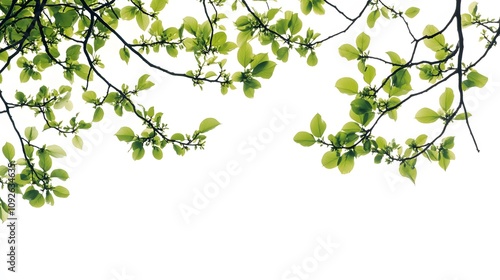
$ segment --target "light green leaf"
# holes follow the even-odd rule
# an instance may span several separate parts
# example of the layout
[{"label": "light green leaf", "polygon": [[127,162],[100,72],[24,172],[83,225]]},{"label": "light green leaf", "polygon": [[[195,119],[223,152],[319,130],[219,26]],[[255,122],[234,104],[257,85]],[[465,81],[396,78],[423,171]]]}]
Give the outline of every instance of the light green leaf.
[{"label": "light green leaf", "polygon": [[376,71],[375,67],[374,67],[370,65],[366,65],[366,66],[363,72],[362,70],[364,80],[367,84],[371,84],[371,83],[376,75]]},{"label": "light green leaf", "polygon": [[354,161],[355,155],[354,157],[354,153],[352,150],[343,154],[340,158],[338,164],[338,168],[341,174],[347,174],[351,172],[354,167]]},{"label": "light green leaf", "polygon": [[183,20],[184,29],[188,32],[193,35],[196,35],[196,31],[198,30],[198,24],[197,20],[193,17],[187,16],[189,17],[185,17]]},{"label": "light green leaf", "polygon": [[128,127],[121,127],[115,134],[120,141],[130,142],[131,141],[135,138],[135,135],[132,129]]},{"label": "light green leaf", "polygon": [[134,6],[124,6],[120,11],[120,16],[125,20],[132,20],[135,16],[135,15],[138,11],[138,9]]},{"label": "light green leaf", "polygon": [[441,108],[446,112],[447,111],[450,109],[452,104],[453,104],[454,98],[454,94],[452,89],[447,87],[445,90],[446,91],[442,94],[441,95],[439,100]]},{"label": "light green leaf", "polygon": [[249,43],[243,43],[238,50],[237,57],[238,61],[243,67],[247,67],[248,65],[251,61],[253,56],[253,52],[252,47]]},{"label": "light green leaf", "polygon": [[54,199],[51,193],[50,192],[46,192],[46,195],[45,200],[46,204],[53,206],[54,204]]},{"label": "light green leaf", "polygon": [[333,151],[327,151],[323,156],[321,161],[323,166],[328,169],[331,169],[337,167],[339,159],[337,152]]},{"label": "light green leaf", "polygon": [[339,55],[343,57],[350,61],[351,60],[356,59],[358,58],[360,54],[358,50],[353,46],[349,44],[344,44],[339,47]]},{"label": "light green leaf", "polygon": [[55,169],[51,172],[50,177],[55,178],[53,177],[58,178],[64,181],[68,179],[69,177],[68,173],[65,170],[61,169]]},{"label": "light green leaf", "polygon": [[92,103],[96,101],[97,100],[97,96],[95,92],[93,91],[85,91],[82,95],[82,99],[87,102],[90,103]]},{"label": "light green leaf", "polygon": [[367,18],[367,25],[370,27],[368,28],[373,28],[377,19],[380,17],[380,11],[377,9],[371,12],[370,12]]},{"label": "light green leaf", "polygon": [[467,80],[471,81],[474,87],[475,86],[481,88],[485,86],[488,81],[488,78],[485,76],[475,71],[471,71],[467,76]]},{"label": "light green leaf", "polygon": [[143,12],[138,11],[140,12],[137,12],[135,17],[138,25],[143,31],[146,31],[149,25],[150,21],[150,19],[148,15],[143,13]]},{"label": "light green leaf", "polygon": [[310,123],[310,128],[313,135],[317,137],[322,137],[327,126],[325,121],[324,121],[319,113],[317,113],[313,118]]},{"label": "light green leaf", "polygon": [[368,47],[370,43],[370,35],[369,37],[366,33],[362,32],[357,37],[356,41],[356,45],[360,51],[361,52],[365,52]]},{"label": "light green leaf", "polygon": [[252,76],[257,77],[261,77],[267,79],[271,78],[272,75],[276,66],[276,63],[272,61],[264,61],[260,63],[252,70]]},{"label": "light green leaf", "polygon": [[128,48],[126,47],[122,47],[124,48],[120,48],[119,52],[120,58],[128,64],[128,63],[130,59],[130,52]]},{"label": "light green leaf", "polygon": [[161,160],[163,157],[163,153],[161,149],[155,146],[154,146],[152,150],[153,157],[158,160]]},{"label": "light green leaf", "polygon": [[42,170],[47,171],[52,167],[52,160],[48,152],[40,152],[39,154],[38,152],[39,161],[38,163]]},{"label": "light green leaf", "polygon": [[64,187],[60,186],[56,186],[53,190],[54,195],[61,198],[65,198],[69,196],[70,194],[69,190]]},{"label": "light green leaf", "polygon": [[145,150],[143,147],[143,146],[142,142],[134,142],[132,146],[133,147],[133,151],[132,156],[133,160],[138,160],[142,159],[145,154]]},{"label": "light green leaf", "polygon": [[436,112],[431,109],[427,108],[422,108],[417,112],[415,117],[419,122],[424,123],[432,123],[439,119],[440,117],[440,115]]},{"label": "light green leaf", "polygon": [[36,208],[42,207],[45,203],[45,199],[42,194],[38,193],[38,195],[33,199],[29,201],[30,205]]},{"label": "light green leaf", "polygon": [[213,118],[205,118],[200,124],[198,129],[200,133],[204,133],[209,131],[220,125],[220,122]]},{"label": "light green leaf", "polygon": [[36,128],[36,127],[31,126],[33,127],[29,127],[25,128],[25,129],[24,133],[28,141],[32,141],[36,139],[38,135],[38,132]]},{"label": "light green leaf", "polygon": [[15,154],[15,149],[13,145],[11,143],[7,142],[6,142],[2,148],[3,155],[4,155],[9,162],[14,158]]},{"label": "light green leaf", "polygon": [[152,83],[154,82],[148,81],[148,79],[150,75],[148,74],[143,74],[139,79],[138,81],[137,90],[146,90],[154,86],[156,84]]},{"label": "light green leaf", "polygon": [[162,11],[168,2],[168,0],[152,0],[150,6],[151,7],[153,11],[158,12]]},{"label": "light green leaf", "polygon": [[344,93],[350,95],[357,94],[358,92],[358,84],[353,78],[347,77],[345,77],[340,79],[336,82],[335,87],[342,93]]},{"label": "light green leaf", "polygon": [[104,109],[103,111],[102,107],[97,107],[94,112],[93,119],[92,121],[94,122],[98,122],[102,120],[104,115]]},{"label": "light green leaf", "polygon": [[415,184],[416,181],[417,171],[415,167],[405,162],[402,162],[399,167],[399,171],[402,176],[407,178],[409,179]]},{"label": "light green leaf", "polygon": [[432,36],[432,38],[426,39],[424,39],[424,44],[430,49],[436,52],[444,48],[446,45],[445,39],[443,34],[441,34],[435,35],[440,32],[439,31],[435,26],[431,25],[427,25],[424,30],[423,33],[424,36]]},{"label": "light green leaf", "polygon": [[306,147],[314,145],[316,142],[315,138],[314,137],[311,133],[302,131],[296,134],[293,139],[295,142],[303,146],[307,146]]},{"label": "light green leaf", "polygon": [[405,12],[405,15],[410,18],[413,18],[419,13],[420,9],[416,7],[412,7],[408,8]]},{"label": "light green leaf", "polygon": [[367,113],[372,111],[372,106],[369,102],[364,99],[360,98],[357,98],[352,101],[350,105],[351,105],[351,109],[355,114],[359,115],[363,115]]},{"label": "light green leaf", "polygon": [[389,51],[385,53],[390,57],[392,63],[398,65],[402,64],[402,60],[398,54],[392,51]]},{"label": "light green leaf", "polygon": [[46,147],[46,150],[50,156],[57,158],[61,158],[66,156],[66,153],[60,146],[56,145],[50,145]]},{"label": "light green leaf", "polygon": [[[466,118],[466,114],[464,113],[459,113],[461,114],[457,114],[454,119],[457,120],[465,120]],[[471,113],[468,112],[467,114],[467,118],[471,117],[472,116]]]},{"label": "light green leaf", "polygon": [[308,56],[307,59],[307,64],[310,66],[316,66],[318,62],[318,58],[317,57],[316,52],[312,51],[311,52]]},{"label": "light green leaf", "polygon": [[74,135],[74,137],[72,139],[72,143],[76,148],[81,149],[83,148],[83,142],[82,138],[78,135]]},{"label": "light green leaf", "polygon": [[454,136],[450,136],[450,137],[443,138],[442,143],[442,147],[445,149],[452,149],[454,146]]}]

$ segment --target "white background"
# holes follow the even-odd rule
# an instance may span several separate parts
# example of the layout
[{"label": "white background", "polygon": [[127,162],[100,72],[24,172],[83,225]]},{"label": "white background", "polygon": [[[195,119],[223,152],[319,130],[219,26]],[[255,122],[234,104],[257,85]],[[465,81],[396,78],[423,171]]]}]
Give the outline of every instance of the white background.
[{"label": "white background", "polygon": [[[107,280],[186,279],[276,279],[363,279],[450,280],[499,279],[500,248],[498,162],[500,154],[496,144],[496,112],[500,82],[494,67],[498,59],[498,49],[477,70],[491,78],[487,87],[467,91],[466,102],[473,114],[470,120],[482,152],[477,154],[465,125],[458,123],[450,127],[449,135],[456,135],[456,159],[445,173],[436,163],[420,160],[416,185],[400,177],[396,165],[374,165],[370,156],[357,159],[355,169],[348,175],[323,168],[320,161],[325,148],[315,147],[305,148],[291,141],[297,131],[308,130],[310,119],[319,112],[328,124],[327,133],[336,133],[347,120],[350,97],[339,94],[333,84],[342,76],[357,75],[356,64],[339,58],[337,48],[340,43],[352,43],[359,32],[364,31],[372,36],[373,53],[381,54],[391,49],[405,55],[405,45],[396,45],[398,23],[379,23],[372,31],[361,26],[334,42],[325,44],[318,50],[319,64],[312,69],[294,53],[288,64],[278,66],[272,79],[264,82],[254,99],[246,99],[240,89],[222,97],[217,88],[208,86],[202,91],[191,87],[191,82],[150,73],[156,85],[141,101],[164,112],[172,132],[191,132],[205,117],[215,117],[223,124],[209,133],[205,151],[189,151],[184,157],[177,156],[172,149],[166,149],[164,159],[156,162],[149,152],[140,162],[133,161],[126,145],[113,135],[123,125],[138,126],[130,117],[117,118],[109,111],[104,120],[82,136],[86,144],[85,152],[72,148],[70,141],[48,134],[48,142],[56,142],[67,149],[68,157],[56,163],[68,170],[71,176],[65,185],[72,191],[69,199],[56,199],[55,206],[34,209],[25,201],[18,200],[18,273],[9,273],[5,261],[0,262],[0,279],[103,279]],[[402,107],[400,122],[387,121],[378,133],[389,139],[395,137],[402,142],[409,136],[436,132],[437,126],[418,124],[413,118],[417,109],[424,106],[437,109],[440,91],[435,91],[414,107]],[[417,5],[422,8],[421,14],[411,21],[418,35],[429,20],[441,28],[453,9],[454,0],[435,7],[436,1],[410,1],[401,6]],[[197,215],[183,216],[180,206],[191,206],[207,185],[217,183],[214,177],[222,178],[234,165],[236,172],[225,178],[225,187],[208,199]],[[0,249],[4,261],[6,252],[6,227],[2,224]],[[143,73],[147,69],[129,68],[113,78]],[[486,14],[499,4],[481,0],[480,9]],[[289,273],[295,265],[306,271],[302,278]],[[336,246],[328,252],[320,245],[328,240]],[[285,121],[277,116],[284,112],[290,116]],[[471,57],[483,49],[468,50]],[[76,89],[73,98],[78,99],[80,94]],[[324,258],[315,260],[319,251]],[[415,88],[418,84],[418,76],[414,76]],[[256,139],[258,146],[252,146],[252,139]]]}]

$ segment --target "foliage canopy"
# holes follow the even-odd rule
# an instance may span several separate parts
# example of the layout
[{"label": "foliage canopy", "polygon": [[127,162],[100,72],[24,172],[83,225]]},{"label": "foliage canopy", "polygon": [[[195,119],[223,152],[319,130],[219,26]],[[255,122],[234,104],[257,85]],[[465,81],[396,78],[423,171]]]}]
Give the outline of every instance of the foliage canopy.
[{"label": "foliage canopy", "polygon": [[[129,127],[122,127],[115,134],[118,140],[130,144],[133,160],[140,160],[148,151],[157,159],[162,159],[164,147],[172,147],[179,156],[192,149],[204,149],[206,133],[221,124],[215,118],[205,118],[192,133],[170,133],[161,113],[153,107],[146,108],[134,98],[155,86],[148,74],[140,75],[135,83],[117,82],[103,71],[108,59],[100,54],[115,53],[125,66],[134,58],[152,69],[175,77],[189,79],[195,86],[218,85],[222,94],[240,87],[246,97],[253,98],[263,79],[271,79],[278,61],[285,62],[296,52],[311,67],[318,63],[317,48],[347,32],[361,22],[372,29],[378,21],[398,21],[412,39],[410,56],[389,49],[381,55],[371,55],[371,35],[361,31],[354,41],[343,44],[338,48],[338,54],[350,63],[356,63],[362,78],[342,77],[333,82],[336,89],[352,98],[349,115],[351,119],[336,133],[326,135],[327,122],[318,113],[312,118],[309,130],[296,133],[294,141],[304,146],[320,145],[327,149],[320,162],[327,168],[338,168],[343,175],[353,170],[356,158],[373,154],[375,162],[398,162],[400,174],[414,182],[417,176],[416,161],[421,157],[434,161],[445,170],[453,159],[454,136],[444,136],[448,125],[454,121],[465,121],[475,142],[463,96],[467,89],[484,86],[489,79],[475,69],[488,56],[498,40],[500,20],[481,16],[477,2],[467,3],[455,0],[455,9],[444,26],[427,25],[422,31],[412,29],[412,18],[418,17],[420,7],[397,8],[386,0],[363,0],[356,13],[346,13],[338,6],[327,0],[299,0],[295,10],[284,10],[277,1],[215,0],[192,1],[188,4],[201,9],[201,16],[188,15],[178,22],[169,22],[165,13],[169,11],[169,0],[153,0],[148,3],[137,0],[124,1],[72,0],[0,0],[0,59],[3,63],[0,68],[0,117],[4,117],[11,127],[1,127],[1,133],[14,139],[3,144],[2,151],[7,163],[0,166],[0,185],[20,195],[35,207],[54,203],[53,195],[64,198],[69,195],[68,188],[58,185],[69,178],[67,171],[52,167],[52,159],[67,155],[61,147],[37,141],[40,131],[53,130],[61,135],[71,137],[74,147],[81,149],[84,144],[79,132],[90,128],[107,114],[113,111],[116,115],[131,114],[142,123],[143,131],[135,131]],[[422,95],[442,89],[446,85],[435,104],[429,104],[416,112],[415,119],[422,123],[442,122],[441,133],[434,138],[420,133],[402,143],[373,134],[377,125],[382,118],[397,120],[400,107]],[[477,35],[484,43],[485,49],[468,62],[464,60],[466,41],[463,30],[468,27],[477,28]],[[329,34],[321,34],[305,24],[305,17],[326,17],[340,27]],[[174,70],[154,60],[158,55],[174,60],[184,54],[189,54],[194,58],[190,69]],[[93,111],[93,117],[87,120],[73,112],[74,93]],[[20,124],[17,116],[22,113],[43,121],[43,127]],[[0,219],[5,221],[9,210],[5,198],[0,196]],[[6,85],[12,72],[21,84],[15,89]],[[414,88],[412,83],[416,78],[427,82],[426,88]],[[68,118],[56,117],[63,108],[74,115]],[[235,55],[239,68],[227,69]],[[21,168],[19,175],[10,172],[16,165]],[[385,66],[390,70],[385,75],[382,70]],[[256,52],[257,47],[268,51]],[[33,85],[40,87],[33,92]],[[134,32],[126,31],[134,26]]]}]

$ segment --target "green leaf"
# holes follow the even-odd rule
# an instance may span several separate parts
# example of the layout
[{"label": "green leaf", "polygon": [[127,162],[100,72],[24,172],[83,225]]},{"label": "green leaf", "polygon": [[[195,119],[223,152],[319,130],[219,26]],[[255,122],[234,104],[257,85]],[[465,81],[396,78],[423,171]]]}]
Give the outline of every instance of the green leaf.
[{"label": "green leaf", "polygon": [[357,98],[352,101],[350,105],[353,112],[358,115],[363,115],[367,113],[372,111],[372,105],[367,101],[365,99]]},{"label": "green leaf", "polygon": [[442,94],[441,95],[439,100],[441,108],[446,112],[447,111],[450,109],[452,104],[453,104],[454,98],[454,94],[452,89],[447,87],[445,90],[446,91]]},{"label": "green leaf", "polygon": [[135,142],[134,142],[132,146],[133,147],[133,151],[132,156],[133,160],[138,160],[142,159],[145,154],[145,150],[143,147],[143,146],[142,142],[137,142],[139,141]]},{"label": "green leaf", "polygon": [[344,93],[350,95],[357,94],[358,92],[358,84],[353,78],[347,77],[343,77],[345,78],[341,78],[336,82],[335,87],[342,93]]},{"label": "green leaf", "polygon": [[[465,120],[466,118],[466,114],[464,113],[459,113],[461,114],[457,114],[454,119],[455,120]],[[471,113],[468,112],[467,115],[468,118],[472,116]]]},{"label": "green leaf", "polygon": [[436,112],[431,109],[427,108],[422,108],[417,112],[415,117],[419,122],[424,123],[432,123],[439,119],[440,117],[440,115]]},{"label": "green leaf", "polygon": [[37,208],[41,207],[45,204],[45,200],[42,194],[38,193],[38,195],[33,199],[29,201],[30,205]]},{"label": "green leaf", "polygon": [[418,146],[421,146],[425,144],[427,140],[428,136],[424,134],[419,135],[415,140],[415,144]]},{"label": "green leaf", "polygon": [[310,66],[316,66],[318,62],[318,59],[316,53],[313,51],[311,51],[311,52],[308,56],[307,60],[307,64]]},{"label": "green leaf", "polygon": [[407,178],[409,179],[415,184],[416,181],[417,171],[415,167],[405,162],[402,162],[399,167],[399,171],[402,176]]},{"label": "green leaf", "polygon": [[193,35],[196,35],[196,31],[198,30],[198,24],[197,20],[193,17],[188,16],[183,19],[183,23],[184,29],[188,32]]},{"label": "green leaf", "polygon": [[120,11],[120,16],[125,20],[132,20],[135,16],[135,15],[139,10],[134,6],[124,6]]},{"label": "green leaf", "polygon": [[149,25],[150,21],[150,19],[148,15],[144,13],[139,11],[135,16],[136,20],[137,23],[140,28],[144,31],[146,31]]},{"label": "green leaf", "polygon": [[370,43],[370,38],[366,33],[362,32],[357,37],[356,41],[356,45],[360,51],[361,52],[365,52],[368,47]]},{"label": "green leaf", "polygon": [[128,48],[126,47],[124,47],[119,50],[119,52],[120,58],[128,64],[128,63],[130,59],[130,52]]},{"label": "green leaf", "polygon": [[461,17],[461,23],[463,28],[464,26],[464,28],[469,26],[472,25],[472,16],[469,14],[462,14]]},{"label": "green leaf", "polygon": [[34,199],[40,194],[38,190],[33,189],[33,187],[29,187],[32,189],[26,189],[25,193],[23,194],[22,198],[26,200],[30,200]]},{"label": "green leaf", "polygon": [[182,156],[184,155],[186,150],[184,149],[180,146],[176,144],[173,144],[173,147],[174,149],[177,154],[177,155]]},{"label": "green leaf", "polygon": [[154,82],[148,81],[148,79],[150,75],[148,74],[143,74],[139,79],[138,81],[137,90],[146,90],[154,86],[156,84],[152,83]]},{"label": "green leaf", "polygon": [[153,11],[158,12],[162,11],[168,2],[168,0],[152,0],[150,6],[151,7]]},{"label": "green leaf", "polygon": [[438,158],[438,162],[441,168],[446,171],[450,163],[450,159],[449,158],[445,156],[444,150],[441,150],[439,153]]},{"label": "green leaf", "polygon": [[442,147],[445,149],[452,149],[454,146],[454,136],[450,136],[450,137],[443,138],[442,143]]},{"label": "green leaf", "polygon": [[121,127],[115,134],[120,141],[128,142],[132,141],[135,137],[135,135],[132,129],[128,127]]},{"label": "green leaf", "polygon": [[313,118],[310,123],[310,128],[313,135],[317,137],[322,137],[327,126],[325,121],[324,121],[319,113],[317,113]]},{"label": "green leaf", "polygon": [[33,127],[29,127],[25,128],[25,129],[24,133],[28,141],[32,141],[36,139],[38,135],[38,132],[36,128],[36,127],[31,126]]},{"label": "green leaf", "polygon": [[177,133],[173,134],[170,138],[171,140],[184,141],[185,139],[184,135],[180,133]]},{"label": "green leaf", "polygon": [[433,38],[425,39],[424,40],[424,44],[430,49],[436,52],[444,48],[446,45],[445,39],[443,34],[441,34],[435,35],[440,32],[439,31],[435,26],[431,25],[427,25],[424,30],[423,33],[424,36],[430,36]]},{"label": "green leaf", "polygon": [[52,160],[48,152],[40,152],[39,154],[38,152],[39,161],[38,163],[40,167],[41,167],[43,171],[48,171],[52,166]]},{"label": "green leaf", "polygon": [[248,66],[248,65],[251,61],[253,56],[253,52],[252,47],[249,43],[245,43],[238,48],[237,58],[239,63],[244,67]]},{"label": "green leaf", "polygon": [[15,149],[13,145],[11,143],[7,142],[6,142],[2,148],[3,155],[4,155],[9,162],[14,158],[15,154]]},{"label": "green leaf", "polygon": [[31,76],[29,72],[25,69],[23,69],[20,73],[20,82],[23,83],[28,82]]},{"label": "green leaf", "polygon": [[364,80],[367,84],[371,84],[371,83],[376,75],[376,71],[375,67],[374,67],[370,65],[366,65],[366,66],[363,72],[362,70]]},{"label": "green leaf", "polygon": [[339,159],[337,152],[333,151],[327,151],[323,156],[321,161],[323,166],[328,169],[331,169],[337,167]]},{"label": "green leaf", "polygon": [[353,133],[360,132],[361,130],[361,128],[358,123],[354,122],[348,122],[342,127],[342,131],[346,132],[347,133]]},{"label": "green leaf", "polygon": [[469,3],[468,11],[473,15],[476,15],[477,14],[478,4],[476,1]]},{"label": "green leaf", "polygon": [[350,61],[350,60],[357,59],[359,56],[360,55],[358,50],[353,46],[349,44],[344,44],[339,47],[339,55],[343,57]]},{"label": "green leaf", "polygon": [[68,48],[66,51],[66,57],[71,60],[73,61],[77,61],[80,55],[81,51],[81,45],[73,45],[69,47]]},{"label": "green leaf", "polygon": [[163,153],[161,149],[155,146],[154,146],[152,150],[153,157],[158,160],[161,160],[163,157]]},{"label": "green leaf", "polygon": [[392,63],[398,65],[402,64],[402,60],[398,54],[392,51],[389,51],[385,53],[390,57]]},{"label": "green leaf", "polygon": [[257,77],[268,79],[273,75],[274,70],[276,66],[276,63],[272,61],[264,61],[260,63],[252,70],[252,76]]},{"label": "green leaf", "polygon": [[368,28],[373,28],[377,19],[380,17],[380,11],[377,9],[371,12],[370,12],[367,18],[367,25],[370,27]]},{"label": "green leaf", "polygon": [[87,102],[89,103],[93,103],[97,100],[97,96],[95,92],[93,91],[85,91],[82,95],[82,99]]},{"label": "green leaf", "polygon": [[6,175],[9,169],[7,166],[1,165],[0,166],[0,177],[2,177]]},{"label": "green leaf", "polygon": [[198,129],[200,133],[204,133],[209,131],[221,124],[215,119],[213,118],[205,118],[200,124]]},{"label": "green leaf", "polygon": [[54,199],[51,193],[50,192],[46,192],[45,202],[49,205],[53,206],[54,204]]},{"label": "green leaf", "polygon": [[[488,81],[488,78],[485,76],[475,71],[471,71],[467,76],[467,80],[471,81],[473,85],[471,86],[475,86],[481,88],[485,86]],[[469,87],[471,87],[470,85]]]},{"label": "green leaf", "polygon": [[338,168],[341,174],[347,174],[351,172],[354,167],[354,153],[352,150],[343,154],[340,158],[338,164]]},{"label": "green leaf", "polygon": [[405,12],[405,15],[410,18],[413,18],[419,13],[420,9],[416,7],[412,7],[408,8]]},{"label": "green leaf", "polygon": [[60,146],[56,145],[50,145],[46,147],[46,150],[50,156],[57,158],[61,158],[66,156],[66,153]]},{"label": "green leaf", "polygon": [[53,190],[54,195],[61,198],[66,198],[70,195],[69,190],[64,187],[60,186],[56,186]]},{"label": "green leaf", "polygon": [[103,111],[102,107],[97,107],[94,112],[93,119],[92,121],[94,122],[98,122],[102,120],[104,115],[104,109]]},{"label": "green leaf", "polygon": [[83,142],[82,138],[78,135],[74,135],[74,137],[72,139],[72,143],[76,148],[81,149],[83,148]]},{"label": "green leaf", "polygon": [[89,66],[84,64],[80,64],[75,70],[74,73],[78,75],[77,76],[84,80],[88,80],[91,81],[93,80],[93,74]]},{"label": "green leaf", "polygon": [[296,134],[293,139],[295,142],[301,145],[306,147],[314,145],[316,142],[315,138],[314,137],[311,133],[302,131]]},{"label": "green leaf", "polygon": [[54,178],[58,178],[64,181],[68,179],[69,177],[68,173],[65,170],[61,169],[55,169],[51,172],[50,177]]}]

